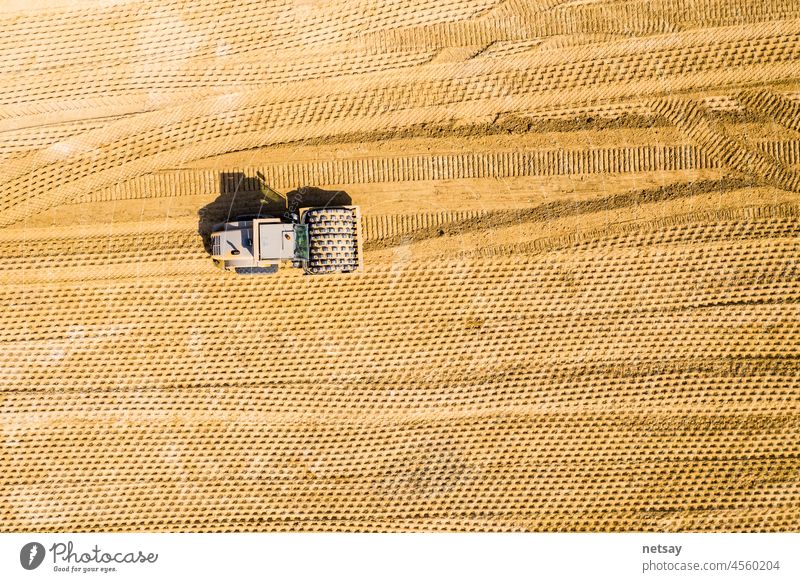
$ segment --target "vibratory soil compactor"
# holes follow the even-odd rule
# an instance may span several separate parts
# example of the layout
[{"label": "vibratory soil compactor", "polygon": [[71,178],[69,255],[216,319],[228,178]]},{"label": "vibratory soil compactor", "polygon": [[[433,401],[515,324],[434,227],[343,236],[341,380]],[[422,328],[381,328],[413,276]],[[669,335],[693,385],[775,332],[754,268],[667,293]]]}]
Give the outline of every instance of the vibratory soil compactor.
[{"label": "vibratory soil compactor", "polygon": [[307,275],[363,272],[363,260],[360,212],[358,206],[338,206],[321,208],[307,208],[280,216],[256,216],[238,217],[234,221],[215,226],[211,235],[212,247],[212,258],[218,267],[243,275],[270,274],[277,272],[282,262],[291,262],[292,266],[302,268]]}]

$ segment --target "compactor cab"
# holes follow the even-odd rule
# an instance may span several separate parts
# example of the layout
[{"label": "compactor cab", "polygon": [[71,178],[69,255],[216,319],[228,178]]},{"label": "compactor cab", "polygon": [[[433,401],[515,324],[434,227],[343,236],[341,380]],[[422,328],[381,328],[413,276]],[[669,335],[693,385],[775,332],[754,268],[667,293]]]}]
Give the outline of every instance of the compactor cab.
[{"label": "compactor cab", "polygon": [[360,211],[357,206],[330,207],[301,209],[299,213],[282,216],[271,216],[239,217],[233,221],[216,226],[211,234],[212,248],[212,258],[216,264],[225,270],[241,274],[271,274],[276,272],[284,261],[302,269],[308,274],[355,273],[363,270]]}]

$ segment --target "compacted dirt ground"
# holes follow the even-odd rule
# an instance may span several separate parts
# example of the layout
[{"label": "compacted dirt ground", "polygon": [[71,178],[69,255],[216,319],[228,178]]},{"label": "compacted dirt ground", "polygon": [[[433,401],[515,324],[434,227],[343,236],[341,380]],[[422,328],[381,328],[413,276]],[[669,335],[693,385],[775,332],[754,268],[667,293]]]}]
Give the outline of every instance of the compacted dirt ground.
[{"label": "compacted dirt ground", "polygon": [[[5,531],[531,530],[546,531],[796,530],[800,512],[800,285],[800,5],[794,0],[288,0],[41,1],[5,3],[0,12],[0,515]],[[211,225],[239,213],[287,206],[269,187],[304,203],[346,199],[362,207],[366,270],[362,275],[310,277],[288,268],[271,277],[240,277],[216,271],[206,252]]]}]

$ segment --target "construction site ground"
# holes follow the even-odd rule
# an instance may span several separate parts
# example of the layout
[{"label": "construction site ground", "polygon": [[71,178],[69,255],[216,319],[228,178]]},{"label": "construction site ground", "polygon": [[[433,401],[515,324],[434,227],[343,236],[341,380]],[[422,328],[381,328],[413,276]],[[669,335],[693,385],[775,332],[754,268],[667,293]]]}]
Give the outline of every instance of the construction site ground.
[{"label": "construction site ground", "polygon": [[[3,2],[0,12],[0,229],[0,521],[3,531],[796,531],[800,510],[800,7],[796,0],[342,0],[175,0],[147,1],[30,0]],[[238,277],[215,268],[207,252],[211,227],[241,214],[344,199],[361,207],[365,272],[357,275],[308,276],[288,267],[271,277]]]}]

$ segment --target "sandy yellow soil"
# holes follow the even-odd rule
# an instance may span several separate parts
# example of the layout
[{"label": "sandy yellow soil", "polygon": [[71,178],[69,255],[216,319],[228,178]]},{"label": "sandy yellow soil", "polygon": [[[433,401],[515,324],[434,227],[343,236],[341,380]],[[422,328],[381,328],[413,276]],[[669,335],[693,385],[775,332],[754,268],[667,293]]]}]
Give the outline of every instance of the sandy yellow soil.
[{"label": "sandy yellow soil", "polygon": [[[145,1],[32,0],[4,3],[0,12],[0,144],[0,520],[4,531],[530,530],[535,531],[793,531],[800,520],[800,11],[797,0],[400,0],[179,0]],[[209,225],[252,210],[283,208],[265,186],[284,192],[314,186],[316,197],[346,196],[362,208],[366,269],[360,275],[312,277],[287,268],[272,277],[240,277],[215,270],[206,252]]]}]

